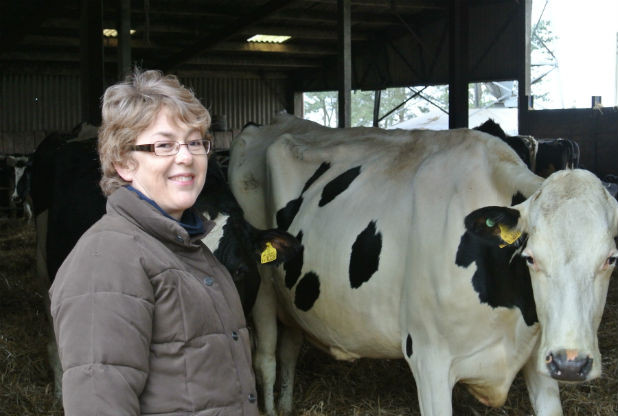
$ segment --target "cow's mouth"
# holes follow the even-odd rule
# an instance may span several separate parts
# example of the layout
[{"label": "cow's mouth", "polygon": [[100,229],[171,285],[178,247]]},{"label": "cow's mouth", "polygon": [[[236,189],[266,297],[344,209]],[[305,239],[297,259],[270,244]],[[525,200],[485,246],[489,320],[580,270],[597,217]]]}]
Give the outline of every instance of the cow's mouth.
[{"label": "cow's mouth", "polygon": [[580,353],[576,350],[561,349],[557,351],[548,353],[545,360],[547,368],[551,377],[559,381],[572,382],[581,382],[586,380],[592,368],[593,362],[593,358],[589,355]]}]

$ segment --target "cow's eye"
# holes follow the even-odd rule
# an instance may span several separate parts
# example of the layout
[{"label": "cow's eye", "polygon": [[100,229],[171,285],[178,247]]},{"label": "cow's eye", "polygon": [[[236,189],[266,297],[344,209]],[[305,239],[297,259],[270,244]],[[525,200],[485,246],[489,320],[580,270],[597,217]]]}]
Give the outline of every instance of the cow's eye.
[{"label": "cow's eye", "polygon": [[529,266],[533,266],[535,262],[533,257],[529,255],[522,255],[522,256],[526,262]]},{"label": "cow's eye", "polygon": [[234,274],[234,276],[235,280],[239,279],[243,279],[248,272],[248,267],[244,265],[242,265],[235,269]]},{"label": "cow's eye", "polygon": [[617,260],[618,260],[618,255],[613,255],[615,256],[610,256],[607,260],[608,265],[611,266],[615,265]]}]

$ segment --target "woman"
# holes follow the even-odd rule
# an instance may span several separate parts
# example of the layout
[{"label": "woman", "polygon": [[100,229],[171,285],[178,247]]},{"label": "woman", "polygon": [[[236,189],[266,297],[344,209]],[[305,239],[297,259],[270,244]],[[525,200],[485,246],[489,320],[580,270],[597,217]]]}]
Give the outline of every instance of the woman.
[{"label": "woman", "polygon": [[102,102],[102,125],[99,132],[99,152],[103,174],[100,185],[108,200],[105,215],[83,235],[59,270],[50,291],[53,323],[63,369],[63,404],[66,415],[139,415],[154,414],[177,415],[258,415],[248,333],[239,298],[228,273],[201,241],[212,225],[191,209],[204,184],[211,142],[204,138],[210,123],[210,115],[191,92],[182,86],[175,76],[163,76],[159,71],[136,71],[126,80],[107,89]]}]

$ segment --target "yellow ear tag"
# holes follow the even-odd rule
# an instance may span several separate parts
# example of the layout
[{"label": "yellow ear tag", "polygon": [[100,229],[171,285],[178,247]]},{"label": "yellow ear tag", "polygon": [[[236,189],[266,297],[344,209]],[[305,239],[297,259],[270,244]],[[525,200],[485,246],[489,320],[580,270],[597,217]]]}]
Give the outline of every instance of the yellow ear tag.
[{"label": "yellow ear tag", "polygon": [[262,264],[271,262],[277,259],[277,252],[270,242],[266,242],[266,247],[262,253],[261,254],[261,262]]},{"label": "yellow ear tag", "polygon": [[501,243],[500,248],[502,248],[515,242],[521,236],[521,232],[517,231],[518,230],[511,229],[506,226],[502,224],[498,224],[500,229],[500,236],[503,241],[508,244],[502,244]]}]

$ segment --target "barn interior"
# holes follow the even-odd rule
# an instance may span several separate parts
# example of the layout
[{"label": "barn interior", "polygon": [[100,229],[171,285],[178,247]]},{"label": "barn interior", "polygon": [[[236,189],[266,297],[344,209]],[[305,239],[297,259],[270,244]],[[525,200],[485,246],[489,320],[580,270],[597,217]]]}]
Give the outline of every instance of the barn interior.
[{"label": "barn interior", "polygon": [[[169,0],[67,1],[26,0],[19,2],[0,2],[0,23],[3,41],[0,45],[0,73],[2,90],[0,97],[0,153],[30,153],[50,131],[68,131],[83,120],[97,125],[100,118],[99,100],[105,87],[122,78],[133,65],[175,73],[199,95],[214,117],[221,142],[224,147],[246,122],[268,124],[274,113],[283,110],[302,116],[302,92],[334,90],[339,92],[339,125],[349,126],[350,90],[378,91],[394,86],[449,85],[449,128],[468,126],[468,84],[478,82],[513,80],[518,82],[518,132],[540,138],[570,138],[580,143],[582,165],[601,176],[615,173],[615,156],[618,144],[618,113],[614,107],[559,110],[535,110],[530,92],[530,0],[267,0],[251,1],[243,0],[173,1]],[[249,37],[258,34],[291,36],[285,43],[247,42]]]},{"label": "barn interior", "polygon": [[[449,85],[449,128],[468,127],[468,84],[477,82],[518,81],[518,132],[540,138],[569,138],[580,144],[580,165],[602,177],[618,174],[618,107],[535,110],[530,91],[530,0],[88,0],[0,0],[0,154],[30,154],[50,132],[69,131],[82,122],[100,123],[100,98],[105,88],[123,78],[135,65],[176,74],[184,84],[192,88],[213,116],[213,130],[219,148],[225,148],[248,121],[267,125],[276,113],[283,110],[302,117],[302,93],[309,91],[339,91],[339,126],[349,126],[352,90],[379,91],[391,87]],[[365,361],[353,366],[335,367],[316,351],[308,351],[309,361],[322,363],[319,370],[309,365],[299,370],[306,383],[298,392],[303,415],[368,414],[406,414],[415,398],[414,385],[407,369],[398,363],[377,364]],[[46,335],[34,323],[43,313],[39,298],[28,293],[32,285],[16,281],[22,272],[33,275],[34,236],[29,228],[1,223],[3,258],[0,283],[7,308],[36,307],[26,314],[31,326],[13,336],[0,334],[0,353],[13,354],[20,346],[13,338],[24,337],[35,340]],[[616,415],[617,346],[615,340],[618,294],[612,289],[601,340],[608,362],[609,373],[597,383],[567,389],[565,395],[582,406],[582,414]],[[0,388],[0,400],[20,404],[14,414],[63,414],[49,390],[50,376],[42,358],[30,362],[27,370],[5,366],[5,373],[18,374],[17,379],[34,378],[22,397],[17,397],[18,386]],[[493,411],[475,403],[464,390],[456,392],[459,414],[522,415],[531,413],[522,382],[515,386],[521,395],[510,398],[505,411]],[[337,381],[355,378],[363,371],[390,379],[366,391],[364,386]],[[284,43],[246,41],[256,34],[290,36]],[[381,390],[391,391],[387,398],[394,406],[374,407]],[[23,353],[45,355],[44,343]],[[349,399],[336,402],[329,391],[334,389]],[[1,182],[0,192],[8,192],[9,183]],[[312,376],[321,370],[324,378],[319,382]],[[311,395],[318,392],[324,396],[317,403]],[[27,253],[9,253],[14,247]]]}]

